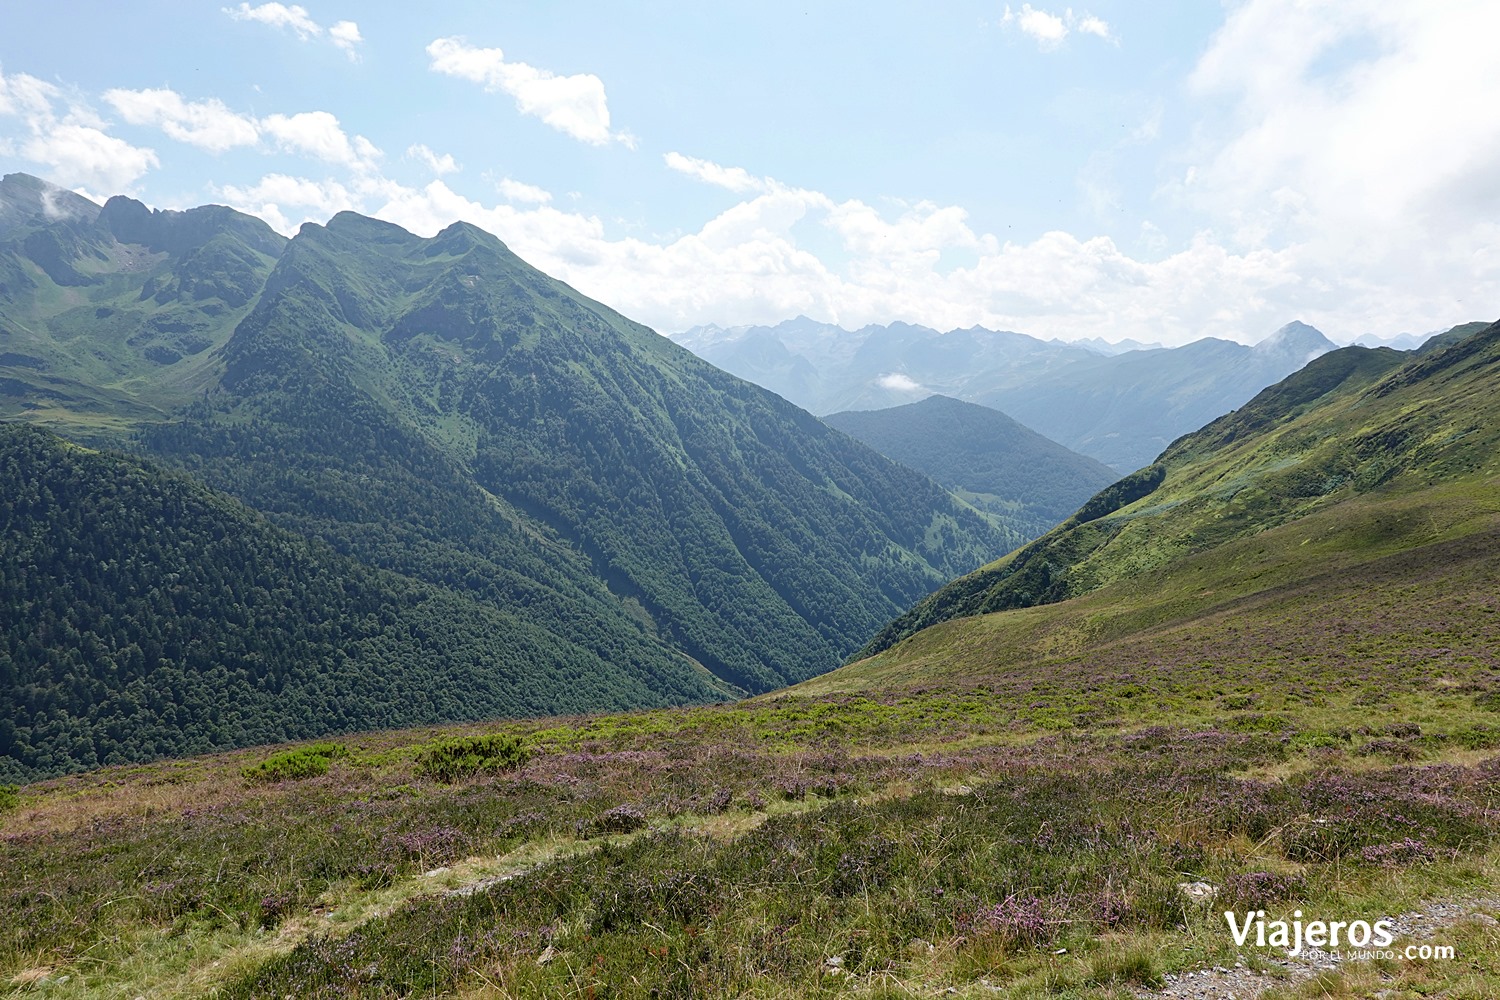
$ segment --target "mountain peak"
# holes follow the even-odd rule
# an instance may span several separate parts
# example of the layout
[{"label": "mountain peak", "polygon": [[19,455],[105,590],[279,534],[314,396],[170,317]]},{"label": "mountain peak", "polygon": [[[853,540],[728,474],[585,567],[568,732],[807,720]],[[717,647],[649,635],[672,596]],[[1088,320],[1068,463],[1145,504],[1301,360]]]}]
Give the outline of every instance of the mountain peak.
[{"label": "mountain peak", "polygon": [[28,174],[17,172],[0,177],[0,233],[38,216],[50,222],[68,218],[91,223],[98,215],[101,208],[97,204],[69,190]]},{"label": "mountain peak", "polygon": [[1316,349],[1320,351],[1333,350],[1337,346],[1314,327],[1297,319],[1286,324],[1255,345],[1256,350],[1269,349],[1281,350],[1304,349]]},{"label": "mountain peak", "polygon": [[222,233],[232,233],[246,245],[269,256],[276,256],[286,240],[261,220],[222,205],[205,205],[183,211],[152,209],[141,202],[125,196],[116,195],[110,198],[98,213],[97,222],[119,242],[145,246],[154,251],[181,254],[205,244]]}]

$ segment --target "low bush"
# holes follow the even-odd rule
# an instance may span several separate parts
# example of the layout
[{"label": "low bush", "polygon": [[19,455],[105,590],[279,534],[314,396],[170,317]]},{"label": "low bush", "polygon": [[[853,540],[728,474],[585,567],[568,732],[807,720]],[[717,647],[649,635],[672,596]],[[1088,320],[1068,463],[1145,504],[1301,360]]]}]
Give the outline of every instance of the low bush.
[{"label": "low bush", "polygon": [[334,743],[320,743],[276,753],[259,764],[241,770],[242,776],[254,783],[273,783],[317,777],[327,773],[332,759],[348,752],[342,745]]},{"label": "low bush", "polygon": [[532,756],[532,751],[521,738],[496,733],[493,735],[456,739],[432,745],[417,757],[416,771],[443,783],[450,783],[481,773],[496,773],[515,769],[526,763]]}]

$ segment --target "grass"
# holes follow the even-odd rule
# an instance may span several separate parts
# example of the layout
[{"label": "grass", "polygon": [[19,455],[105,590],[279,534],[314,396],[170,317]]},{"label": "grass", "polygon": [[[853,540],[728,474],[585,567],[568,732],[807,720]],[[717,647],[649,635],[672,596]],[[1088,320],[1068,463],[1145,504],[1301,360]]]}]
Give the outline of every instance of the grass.
[{"label": "grass", "polygon": [[[1117,614],[1145,624],[1133,636],[1116,622],[1085,629],[1091,599],[943,625],[878,658],[780,694],[727,706],[362,735],[329,744],[255,751],[96,772],[27,786],[0,822],[1,909],[18,917],[0,928],[0,977],[15,995],[84,996],[688,996],[1123,996],[1187,969],[1266,961],[1256,949],[1234,949],[1219,914],[1182,896],[1178,883],[1204,879],[1246,906],[1375,917],[1485,890],[1500,871],[1495,805],[1500,759],[1495,753],[1493,566],[1457,556],[1451,539],[1362,578],[1367,585],[1267,593],[1188,622],[1152,611],[1144,599]],[[1379,971],[1351,965],[1320,987],[1358,995],[1382,975],[1413,995],[1451,987],[1491,996],[1500,986],[1482,923],[1449,934],[1464,960]],[[270,783],[249,777],[312,756],[327,763],[324,772]],[[1414,589],[1425,595],[1394,619],[1386,602]],[[935,659],[898,677],[894,656]],[[503,762],[444,772],[433,760]]]},{"label": "grass", "polygon": [[[1261,972],[1268,996],[1500,996],[1494,890],[1500,871],[1500,484],[1491,469],[1408,491],[1393,487],[1350,497],[1202,553],[1144,553],[1136,573],[1062,603],[944,622],[867,659],[788,690],[729,705],[391,732],[74,775],[0,794],[0,977],[13,996],[584,997],[1128,997],[1185,972],[1240,963]],[[1289,975],[1274,951],[1232,943],[1222,909],[1367,921],[1425,908],[1446,900],[1462,914],[1431,940],[1457,949],[1455,959],[1350,961],[1331,973]],[[1215,895],[1199,900],[1181,887],[1198,881]]]}]

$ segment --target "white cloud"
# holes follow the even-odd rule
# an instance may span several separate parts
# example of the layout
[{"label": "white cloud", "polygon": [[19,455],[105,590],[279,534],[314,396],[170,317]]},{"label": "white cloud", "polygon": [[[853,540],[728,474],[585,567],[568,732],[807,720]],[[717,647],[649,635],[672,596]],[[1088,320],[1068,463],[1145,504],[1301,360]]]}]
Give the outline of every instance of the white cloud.
[{"label": "white cloud", "polygon": [[1032,7],[1029,3],[1024,3],[1019,11],[1014,10],[1007,4],[998,23],[1005,28],[1015,28],[1034,40],[1043,51],[1052,51],[1061,46],[1071,32],[1093,35],[1106,41],[1116,41],[1108,23],[1101,18],[1088,13],[1076,14],[1071,7],[1058,14]]},{"label": "white cloud", "polygon": [[[293,31],[303,42],[325,35],[325,28],[316,22],[305,8],[299,5],[287,5],[277,2],[269,2],[252,7],[247,1],[234,8],[225,7],[220,10],[234,20],[256,22],[279,29]],[[351,61],[359,61],[359,54],[356,47],[363,42],[357,23],[350,20],[340,20],[326,29],[329,41],[348,56]]]},{"label": "white cloud", "polygon": [[895,391],[911,393],[925,391],[924,387],[909,376],[903,373],[896,372],[880,376],[875,380],[875,384],[882,388]]},{"label": "white cloud", "polygon": [[222,8],[223,12],[235,20],[257,22],[278,28],[291,30],[304,40],[321,35],[322,29],[310,16],[307,10],[299,5],[286,6],[278,2],[269,2],[253,7],[247,2],[243,2],[236,8]]},{"label": "white cloud", "polygon": [[330,39],[334,45],[346,53],[351,60],[357,61],[359,57],[356,48],[363,40],[356,22],[347,20],[334,23],[329,29]]},{"label": "white cloud", "polygon": [[415,144],[407,148],[406,156],[419,161],[426,165],[433,173],[440,175],[457,172],[461,168],[452,155],[447,153],[439,155],[424,144]]},{"label": "white cloud", "polygon": [[1109,40],[1113,38],[1109,25],[1102,19],[1092,15],[1085,15],[1076,23],[1076,30],[1081,33],[1094,35],[1102,39]]},{"label": "white cloud", "polygon": [[[706,221],[696,232],[665,241],[611,235],[601,218],[519,196],[538,189],[496,182],[509,201],[486,205],[455,191],[440,179],[415,188],[370,175],[345,184],[272,174],[250,188],[221,188],[221,198],[291,234],[302,221],[323,221],[344,208],[364,212],[429,236],[455,221],[467,221],[496,234],[527,261],[630,316],[669,332],[701,323],[773,323],[798,313],[849,327],[901,319],[943,329],[980,325],[1066,339],[1094,335],[1176,344],[1208,335],[1253,341],[1297,315],[1335,335],[1373,329],[1430,329],[1441,326],[1452,303],[1418,290],[1401,290],[1343,273],[1300,246],[1232,251],[1207,230],[1179,251],[1149,262],[1135,258],[1107,238],[1083,239],[1056,231],[1026,243],[1008,243],[973,229],[961,208],[924,202],[881,210],[858,201],[837,201],[822,193],[785,187],[748,198]],[[839,237],[846,259],[812,253],[803,235],[810,226]],[[944,252],[958,250],[969,264],[944,265]]]},{"label": "white cloud", "polygon": [[[1341,293],[1351,284],[1389,287],[1393,314],[1400,300],[1429,302],[1401,323],[1404,329],[1432,329],[1445,323],[1460,300],[1478,317],[1496,311],[1500,265],[1492,251],[1500,205],[1500,184],[1494,167],[1500,155],[1500,65],[1491,57],[1489,40],[1500,30],[1500,7],[1478,0],[1433,4],[1401,0],[1356,0],[1334,5],[1310,5],[1290,0],[1249,0],[1233,11],[1196,66],[1189,83],[1203,106],[1204,131],[1187,167],[1192,180],[1167,192],[1218,221],[1231,245],[1296,247],[1309,278]],[[1350,304],[1365,329],[1386,329],[1394,318]]]},{"label": "white cloud", "polygon": [[128,90],[113,89],[105,92],[103,97],[129,124],[157,126],[169,137],[217,153],[234,147],[253,145],[259,141],[259,130],[252,119],[229,110],[221,101],[214,99],[190,103],[169,89]]},{"label": "white cloud", "polygon": [[635,139],[627,133],[612,131],[603,81],[591,74],[563,76],[519,62],[506,62],[502,49],[472,47],[459,38],[438,38],[426,47],[432,71],[479,83],[489,91],[501,91],[514,98],[517,109],[580,141],[594,145],[603,145],[616,141],[634,149]]},{"label": "white cloud", "polygon": [[769,191],[778,186],[776,182],[769,178],[756,177],[741,167],[725,167],[707,160],[690,157],[675,151],[664,153],[664,161],[670,169],[685,174],[698,180],[736,193],[763,192]]},{"label": "white cloud", "polygon": [[334,115],[325,111],[314,111],[291,115],[273,114],[259,121],[262,129],[276,140],[283,149],[312,156],[329,163],[342,165],[361,172],[373,171],[383,154],[363,136],[350,137],[342,128]]},{"label": "white cloud", "polygon": [[359,196],[343,185],[332,181],[319,181],[279,174],[269,174],[249,188],[229,185],[217,188],[215,193],[229,206],[261,218],[278,231],[289,236],[305,221],[325,222],[340,211],[360,209],[361,204]]},{"label": "white cloud", "polygon": [[551,193],[539,187],[519,182],[509,178],[502,178],[497,183],[497,187],[500,192],[508,201],[535,204],[545,204],[552,200]]},{"label": "white cloud", "polygon": [[21,116],[29,119],[44,116],[51,117],[51,102],[60,95],[58,88],[51,84],[26,74],[15,74],[8,77],[0,72],[0,114]]},{"label": "white cloud", "polygon": [[161,164],[154,150],[136,146],[93,127],[74,124],[54,124],[34,135],[20,147],[21,156],[47,166],[49,179],[63,186],[85,185],[112,192],[126,190],[149,170]]},{"label": "white cloud", "polygon": [[137,146],[106,133],[97,115],[85,106],[70,103],[60,118],[53,102],[64,99],[58,87],[25,74],[0,75],[0,115],[19,117],[29,137],[17,137],[5,140],[6,152],[45,166],[49,179],[64,186],[88,186],[114,192],[124,190],[161,162],[154,150]]}]

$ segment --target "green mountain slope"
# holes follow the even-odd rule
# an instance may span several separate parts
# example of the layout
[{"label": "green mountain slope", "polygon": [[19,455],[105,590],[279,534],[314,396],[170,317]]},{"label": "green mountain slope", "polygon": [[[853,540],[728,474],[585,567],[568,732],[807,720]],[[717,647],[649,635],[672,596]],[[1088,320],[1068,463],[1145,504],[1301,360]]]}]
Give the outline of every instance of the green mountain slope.
[{"label": "green mountain slope", "polygon": [[32,778],[107,764],[349,730],[426,723],[460,717],[517,716],[714,699],[721,689],[684,660],[647,674],[630,661],[557,636],[476,599],[368,567],[269,523],[253,511],[188,479],[120,455],[85,451],[39,429],[0,424],[0,621],[0,781]]},{"label": "green mountain slope", "polygon": [[217,353],[252,304],[286,241],[261,221],[217,205],[180,212],[151,211],[129,198],[113,197],[104,207],[22,173],[0,178],[0,416],[15,416],[85,434],[122,428],[143,420],[159,420],[212,385],[220,367]]},{"label": "green mountain slope", "polygon": [[[928,481],[838,434],[771,394],[726,375],[658,336],[525,265],[492,236],[462,223],[424,240],[391,225],[345,213],[325,227],[306,226],[281,255],[258,304],[225,346],[222,390],[180,422],[148,432],[146,444],[249,503],[368,560],[418,577],[486,592],[537,537],[564,562],[524,572],[551,587],[558,572],[606,581],[619,620],[627,612],[730,684],[757,691],[812,675],[858,646],[879,623],[948,573],[1004,550],[1004,539],[993,526]],[[616,632],[606,615],[589,631]]]},{"label": "green mountain slope", "polygon": [[[1173,443],[1155,463],[1103,491],[1047,536],[934,593],[882,630],[864,652],[875,653],[930,625],[951,619],[1066,600],[1116,583],[1122,587],[1189,557],[1326,510],[1366,495],[1395,496],[1421,492],[1453,480],[1468,483],[1494,475],[1500,450],[1500,399],[1494,372],[1500,360],[1499,324],[1436,351],[1418,356],[1384,349],[1348,348],[1325,355],[1282,382],[1263,391],[1242,408]],[[1352,546],[1398,541],[1411,526],[1391,523],[1350,540]]]},{"label": "green mountain slope", "polygon": [[842,412],[823,417],[824,422],[866,443],[888,457],[924,473],[972,503],[996,516],[1014,532],[1016,544],[1039,536],[1071,514],[1084,501],[1119,477],[1109,467],[1045,438],[998,411],[936,394],[919,402],[886,409]]},{"label": "green mountain slope", "polygon": [[0,393],[4,416],[52,427],[85,442],[143,450],[354,562],[496,609],[646,686],[639,705],[765,690],[829,669],[920,594],[1009,547],[995,524],[936,485],[527,266],[490,235],[460,223],[429,240],[347,212],[286,242],[255,220],[215,206],[178,213],[153,212],[125,197],[99,206],[22,174],[0,183]]}]

